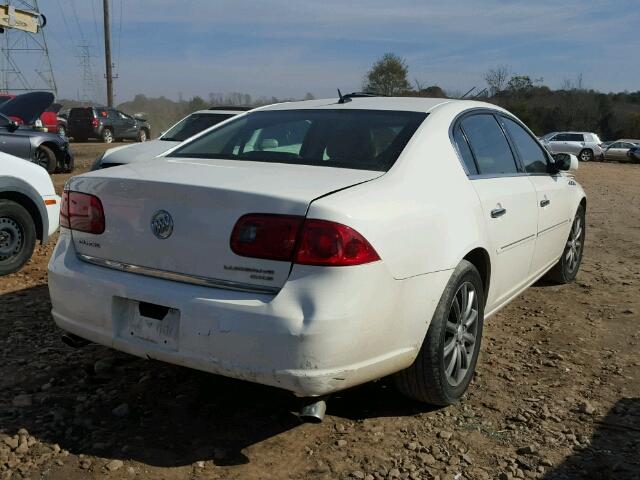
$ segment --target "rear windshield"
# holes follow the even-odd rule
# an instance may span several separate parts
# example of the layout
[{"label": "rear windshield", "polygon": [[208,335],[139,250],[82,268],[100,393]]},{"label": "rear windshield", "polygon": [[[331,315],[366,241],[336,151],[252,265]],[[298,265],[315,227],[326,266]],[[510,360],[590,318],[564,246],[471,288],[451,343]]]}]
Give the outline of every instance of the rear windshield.
[{"label": "rear windshield", "polygon": [[169,156],[174,157],[208,158],[310,165],[380,171],[387,171],[394,163],[427,114],[418,112],[380,111],[346,109],[342,110],[314,110],[265,111],[250,113],[209,132],[179,148]]},{"label": "rear windshield", "polygon": [[210,127],[215,125],[234,116],[233,114],[203,114],[193,114],[185,118],[168,130],[161,138],[161,140],[170,141],[183,141]]},{"label": "rear windshield", "polygon": [[93,108],[72,108],[69,113],[69,116],[73,118],[83,119],[86,118],[93,118],[94,116]]}]

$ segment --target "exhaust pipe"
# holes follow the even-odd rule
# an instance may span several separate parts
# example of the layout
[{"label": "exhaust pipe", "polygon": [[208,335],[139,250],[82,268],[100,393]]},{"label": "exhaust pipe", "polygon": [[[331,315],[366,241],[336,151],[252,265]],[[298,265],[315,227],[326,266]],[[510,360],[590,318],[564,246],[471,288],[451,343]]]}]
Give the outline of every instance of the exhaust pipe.
[{"label": "exhaust pipe", "polygon": [[326,409],[326,397],[319,397],[317,398],[313,398],[305,399],[305,403],[302,407],[299,414],[299,418],[304,422],[311,423],[321,423],[325,417]]},{"label": "exhaust pipe", "polygon": [[78,336],[68,332],[61,333],[61,339],[64,344],[73,348],[79,348],[85,346],[90,343],[86,340]]}]

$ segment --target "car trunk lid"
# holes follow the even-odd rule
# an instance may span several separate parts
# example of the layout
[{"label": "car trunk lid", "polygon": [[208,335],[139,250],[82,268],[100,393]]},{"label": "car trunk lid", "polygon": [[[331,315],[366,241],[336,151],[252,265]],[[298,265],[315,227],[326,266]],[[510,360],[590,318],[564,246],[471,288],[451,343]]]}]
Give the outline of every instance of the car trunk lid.
[{"label": "car trunk lid", "polygon": [[[305,216],[310,203],[318,197],[379,177],[383,172],[322,167],[226,160],[156,159],[155,161],[135,163],[76,177],[70,182],[69,189],[96,195],[101,201],[105,212],[106,230],[100,235],[78,232],[72,232],[75,248],[79,254],[115,262],[116,268],[126,269],[123,265],[140,267],[160,273],[179,274],[184,281],[208,279],[210,284],[222,286],[262,286],[278,290],[287,279],[292,264],[288,261],[277,261],[237,256],[230,248],[230,236],[236,221],[247,213],[267,213]],[[152,220],[158,212],[165,212],[172,218],[173,230],[167,238],[160,239],[152,227]]]}]

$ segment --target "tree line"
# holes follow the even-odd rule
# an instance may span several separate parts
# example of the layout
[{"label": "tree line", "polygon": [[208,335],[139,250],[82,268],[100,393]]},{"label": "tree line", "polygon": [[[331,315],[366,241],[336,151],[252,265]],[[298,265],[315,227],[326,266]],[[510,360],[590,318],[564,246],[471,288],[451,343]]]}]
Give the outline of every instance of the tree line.
[{"label": "tree line", "polygon": [[[640,92],[604,93],[584,87],[581,75],[574,79],[566,79],[560,88],[555,90],[545,85],[542,78],[536,78],[526,75],[512,73],[508,67],[502,65],[489,69],[483,76],[486,85],[479,86],[467,97],[489,102],[507,109],[517,116],[538,135],[556,131],[575,130],[597,132],[603,140],[623,138],[640,139]],[[460,92],[446,92],[438,86],[426,86],[415,79],[413,86],[409,80],[409,67],[404,59],[392,53],[387,53],[377,60],[366,74],[363,83],[363,90],[387,95],[453,98],[460,98]]]}]

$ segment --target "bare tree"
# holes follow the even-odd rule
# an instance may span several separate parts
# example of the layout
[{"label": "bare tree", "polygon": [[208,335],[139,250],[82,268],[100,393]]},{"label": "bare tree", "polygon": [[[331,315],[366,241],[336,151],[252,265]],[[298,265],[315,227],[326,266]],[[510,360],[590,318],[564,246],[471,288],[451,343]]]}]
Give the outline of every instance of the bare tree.
[{"label": "bare tree", "polygon": [[507,84],[510,73],[510,68],[505,65],[499,65],[489,69],[484,75],[484,79],[488,85],[489,93],[491,97],[495,96],[505,89]]}]

